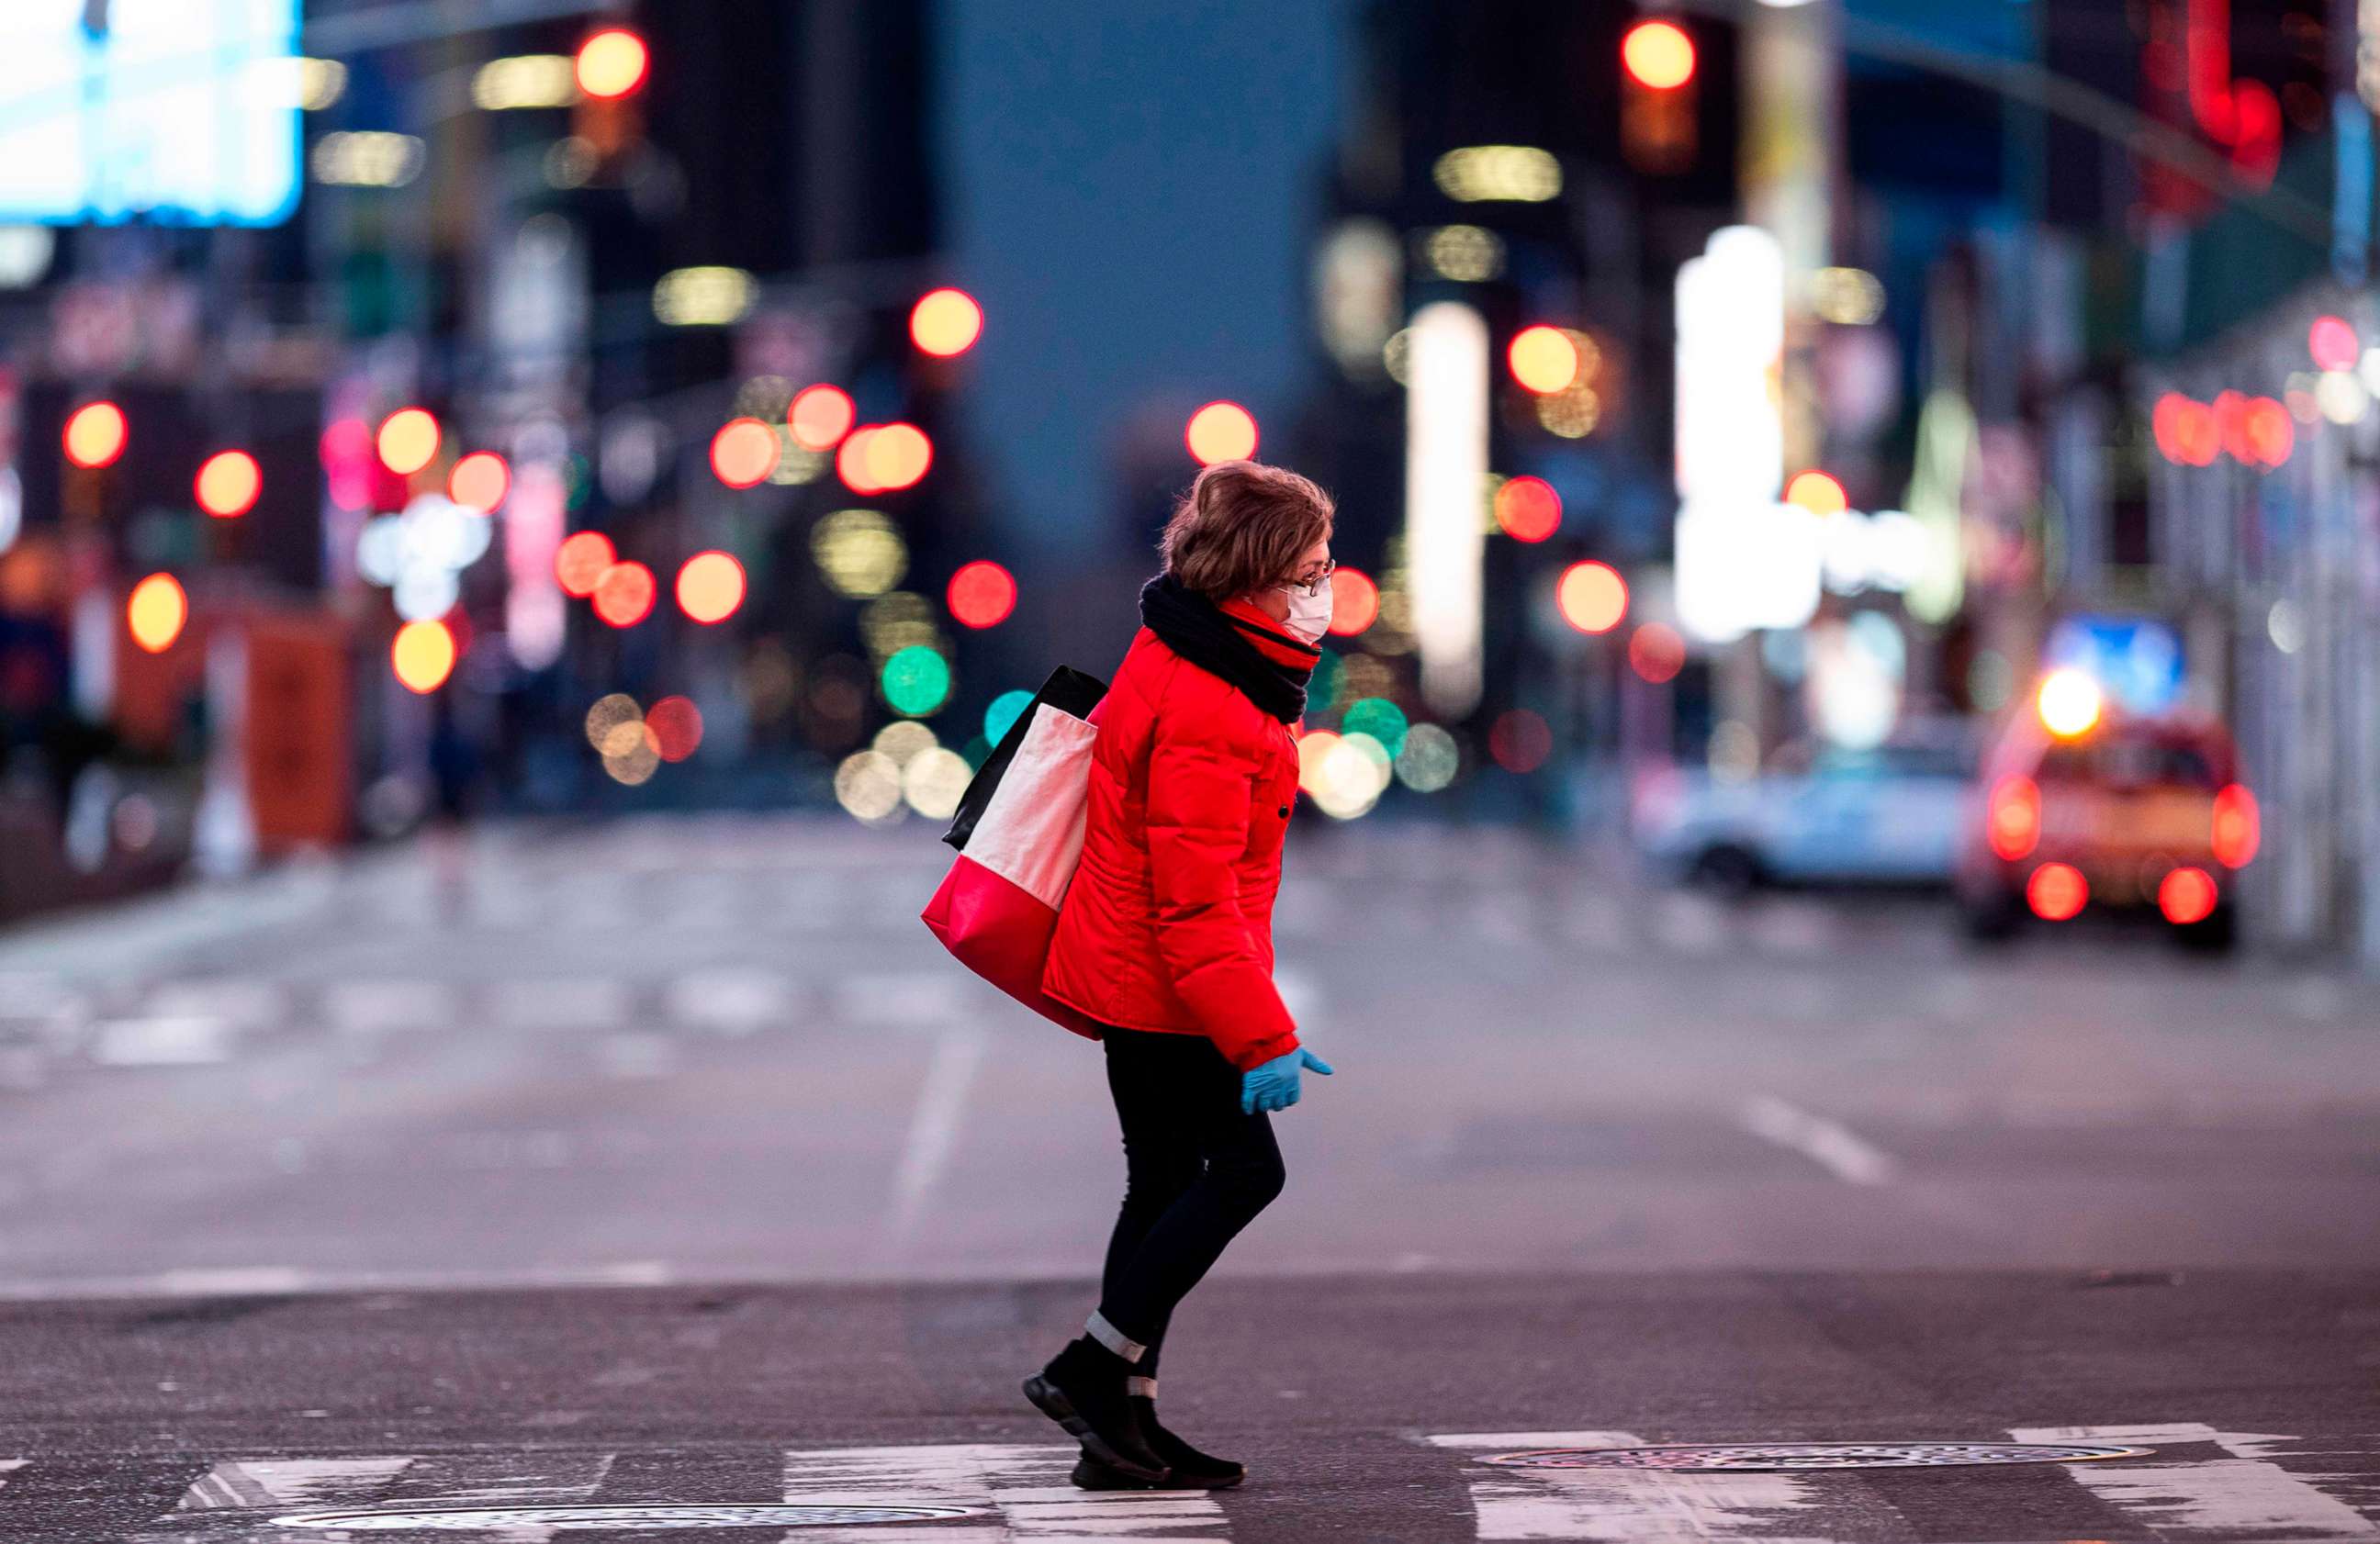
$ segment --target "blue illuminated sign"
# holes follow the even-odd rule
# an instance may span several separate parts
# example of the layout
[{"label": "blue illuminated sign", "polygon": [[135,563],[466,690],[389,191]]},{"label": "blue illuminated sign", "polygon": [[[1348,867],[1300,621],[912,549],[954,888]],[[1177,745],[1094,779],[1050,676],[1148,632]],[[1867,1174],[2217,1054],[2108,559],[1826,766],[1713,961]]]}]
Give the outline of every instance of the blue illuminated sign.
[{"label": "blue illuminated sign", "polygon": [[268,225],[288,219],[300,190],[298,57],[299,0],[0,0],[0,223],[76,223],[149,219],[166,223]]},{"label": "blue illuminated sign", "polygon": [[2052,627],[2044,648],[2044,661],[2050,669],[2075,667],[2092,675],[2109,697],[2135,714],[2153,715],[2168,711],[2180,703],[2185,683],[2185,665],[2181,636],[2172,624],[2155,619],[2085,614],[2063,618]]}]

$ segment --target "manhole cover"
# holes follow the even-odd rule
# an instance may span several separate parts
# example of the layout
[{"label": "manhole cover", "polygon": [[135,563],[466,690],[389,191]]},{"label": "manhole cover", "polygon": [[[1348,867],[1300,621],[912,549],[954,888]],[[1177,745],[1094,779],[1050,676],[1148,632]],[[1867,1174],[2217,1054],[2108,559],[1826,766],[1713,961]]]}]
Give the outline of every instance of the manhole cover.
[{"label": "manhole cover", "polygon": [[1694,1471],[1815,1470],[2081,1462],[2154,1455],[2153,1450],[2121,1446],[1973,1442],[1917,1442],[1910,1443],[1680,1444],[1596,1449],[1558,1449],[1527,1451],[1487,1458],[1484,1462],[1504,1466],[1548,1468],[1589,1468],[1607,1467]]},{"label": "manhole cover", "polygon": [[966,1508],[941,1506],[865,1506],[770,1504],[730,1504],[572,1505],[394,1512],[357,1512],[290,1514],[273,1519],[280,1526],[361,1531],[431,1530],[490,1531],[538,1526],[562,1529],[594,1528],[625,1532],[706,1528],[829,1526],[880,1523],[933,1521],[973,1514]]}]

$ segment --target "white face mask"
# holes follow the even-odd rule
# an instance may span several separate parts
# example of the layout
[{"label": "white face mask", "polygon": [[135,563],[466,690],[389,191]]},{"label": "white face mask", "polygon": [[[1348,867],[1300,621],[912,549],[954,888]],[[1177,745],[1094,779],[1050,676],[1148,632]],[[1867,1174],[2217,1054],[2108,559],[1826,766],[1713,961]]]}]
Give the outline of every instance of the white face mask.
[{"label": "white face mask", "polygon": [[1284,586],[1289,597],[1289,612],[1285,624],[1289,631],[1308,644],[1318,643],[1327,631],[1333,614],[1333,601],[1330,579],[1326,575],[1311,596],[1302,587]]}]

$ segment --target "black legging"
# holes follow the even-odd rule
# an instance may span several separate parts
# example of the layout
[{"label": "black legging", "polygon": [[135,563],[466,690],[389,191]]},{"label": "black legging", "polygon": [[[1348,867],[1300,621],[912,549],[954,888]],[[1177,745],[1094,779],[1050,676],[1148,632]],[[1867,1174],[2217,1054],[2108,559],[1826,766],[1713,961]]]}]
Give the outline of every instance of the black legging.
[{"label": "black legging", "polygon": [[1132,1370],[1152,1378],[1170,1315],[1234,1237],[1282,1188],[1285,1174],[1268,1115],[1241,1112],[1241,1075],[1204,1035],[1107,1028],[1102,1031],[1109,1081],[1122,1128],[1127,1171],[1126,1192],[1104,1262],[1100,1315],[1123,1334],[1148,1347]]}]

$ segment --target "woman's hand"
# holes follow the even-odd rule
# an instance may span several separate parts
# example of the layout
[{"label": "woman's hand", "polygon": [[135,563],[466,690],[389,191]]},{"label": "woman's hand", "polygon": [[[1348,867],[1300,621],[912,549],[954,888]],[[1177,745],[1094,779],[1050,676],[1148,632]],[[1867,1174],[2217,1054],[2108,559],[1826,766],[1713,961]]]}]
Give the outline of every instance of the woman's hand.
[{"label": "woman's hand", "polygon": [[1333,1074],[1332,1067],[1301,1047],[1243,1073],[1242,1108],[1245,1114],[1279,1111],[1297,1103],[1301,1096],[1301,1068],[1309,1068],[1326,1077]]}]

